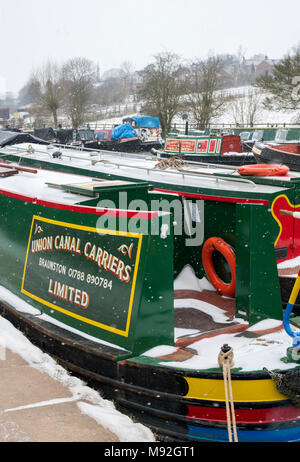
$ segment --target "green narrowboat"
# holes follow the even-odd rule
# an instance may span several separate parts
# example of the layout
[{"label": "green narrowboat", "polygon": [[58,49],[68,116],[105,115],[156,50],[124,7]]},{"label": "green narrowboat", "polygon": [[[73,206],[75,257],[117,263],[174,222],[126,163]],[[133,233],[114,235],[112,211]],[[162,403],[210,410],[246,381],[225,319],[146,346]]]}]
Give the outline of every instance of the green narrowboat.
[{"label": "green narrowboat", "polygon": [[242,148],[243,152],[251,152],[256,142],[263,142],[269,144],[284,144],[295,143],[299,142],[300,138],[300,126],[284,127],[276,127],[272,126],[268,127],[262,126],[254,128],[252,127],[241,128],[237,128],[233,129],[234,133],[239,135],[241,140]]},{"label": "green narrowboat", "polygon": [[300,441],[299,380],[299,347],[295,339],[299,330],[297,317],[286,318],[284,296],[290,305],[296,305],[295,290],[289,299],[298,262],[300,229],[295,211],[299,205],[299,176],[292,174],[285,177],[254,178],[241,177],[235,168],[158,168],[162,164],[146,158],[122,157],[109,153],[82,153],[61,149],[61,157],[53,156],[57,148],[22,145],[2,149],[0,201],[1,205],[0,248],[1,314],[26,333],[30,340],[52,355],[73,373],[83,377],[107,397],[114,400],[118,408],[151,428],[159,440],[221,442],[277,442]]},{"label": "green narrowboat", "polygon": [[247,154],[243,153],[240,135],[236,134],[189,134],[188,135],[174,134],[170,134],[166,137],[163,150],[151,150],[157,155],[158,159],[176,158],[178,157],[188,162],[203,163],[201,162],[227,165],[240,165],[246,163],[256,163],[254,156],[250,153]]}]

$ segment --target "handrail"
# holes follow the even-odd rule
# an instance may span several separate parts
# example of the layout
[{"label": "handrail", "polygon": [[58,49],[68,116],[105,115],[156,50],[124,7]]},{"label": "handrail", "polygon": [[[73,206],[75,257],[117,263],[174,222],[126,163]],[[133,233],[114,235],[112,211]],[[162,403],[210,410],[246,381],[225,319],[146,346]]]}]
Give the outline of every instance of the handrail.
[{"label": "handrail", "polygon": [[[191,171],[180,169],[176,170],[168,170],[168,174],[182,175],[182,178],[189,177],[209,177],[217,182],[220,181],[248,183],[255,188],[257,185],[251,180],[243,178],[235,177],[231,176],[227,178],[219,175],[212,172],[196,171]],[[71,159],[84,160],[90,160],[92,165],[98,162],[107,165],[113,165],[118,168],[123,167],[142,171],[146,171],[148,176],[151,174],[159,173],[161,175],[163,171],[158,169],[143,166],[139,165],[132,165],[114,161],[113,160],[103,159],[95,160],[94,158],[78,156],[62,152],[62,157],[66,157]],[[205,164],[204,168],[208,169],[209,167],[222,169],[222,167],[218,165],[212,164]],[[51,153],[40,150],[35,149],[35,153],[51,156]],[[112,155],[116,154],[116,152],[108,152]],[[236,169],[231,169],[234,174],[236,171]],[[126,153],[117,153],[123,155]],[[22,151],[24,154],[24,147]],[[19,154],[16,151],[15,154]],[[29,154],[35,154],[33,153],[28,153]]]},{"label": "handrail", "polygon": [[[76,147],[69,148],[64,145],[55,144],[51,144],[51,146],[63,148],[66,151],[71,150],[83,152],[87,151],[90,157],[84,156],[78,156],[66,153],[61,155],[73,158],[85,160],[90,160],[91,157],[101,156],[103,155],[123,157],[129,157],[134,159],[138,159],[151,160],[157,158],[153,154],[152,157],[149,153],[145,154],[141,153],[137,154],[133,153],[128,153],[117,151],[113,151],[97,150],[88,148],[83,150]],[[16,154],[24,153],[24,155],[28,154],[29,155],[36,153],[47,155],[52,158],[52,154],[51,152],[38,149],[34,148],[34,152],[24,151],[24,147],[20,148],[15,145],[11,146],[6,146],[0,150],[1,153],[4,150],[14,150]],[[8,155],[4,153],[3,156]]]}]

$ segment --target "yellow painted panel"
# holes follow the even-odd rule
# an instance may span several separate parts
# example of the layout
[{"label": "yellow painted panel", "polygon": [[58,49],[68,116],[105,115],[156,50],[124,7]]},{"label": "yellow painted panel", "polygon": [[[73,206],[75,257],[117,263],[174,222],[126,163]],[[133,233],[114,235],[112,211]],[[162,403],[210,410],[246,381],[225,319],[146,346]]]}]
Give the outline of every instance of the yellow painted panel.
[{"label": "yellow painted panel", "polygon": [[[232,380],[232,384],[233,398],[235,402],[250,402],[277,401],[286,400],[287,398],[278,392],[273,381],[270,379],[265,379],[261,380]],[[185,377],[189,387],[189,391],[185,397],[188,398],[215,401],[225,401],[225,396],[224,381],[215,379],[204,379]]]}]

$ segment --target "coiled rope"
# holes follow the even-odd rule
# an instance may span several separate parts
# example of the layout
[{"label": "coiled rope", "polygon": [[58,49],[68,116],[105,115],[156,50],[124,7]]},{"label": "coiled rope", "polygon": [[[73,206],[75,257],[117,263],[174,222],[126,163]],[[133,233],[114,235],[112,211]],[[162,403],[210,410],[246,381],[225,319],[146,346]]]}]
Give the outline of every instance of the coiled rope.
[{"label": "coiled rope", "polygon": [[[234,405],[232,389],[231,376],[231,370],[230,370],[233,365],[233,349],[226,344],[222,346],[218,356],[218,362],[223,371],[224,386],[225,392],[226,409],[227,425],[228,434],[229,442],[233,442],[234,438],[234,442],[238,442],[236,423]],[[233,433],[233,440],[232,438],[232,432]]]},{"label": "coiled rope", "polygon": [[164,170],[168,168],[173,168],[179,170],[185,165],[185,162],[183,160],[176,156],[173,156],[175,157],[165,159],[158,162],[154,167],[154,169],[159,168],[157,169]]}]

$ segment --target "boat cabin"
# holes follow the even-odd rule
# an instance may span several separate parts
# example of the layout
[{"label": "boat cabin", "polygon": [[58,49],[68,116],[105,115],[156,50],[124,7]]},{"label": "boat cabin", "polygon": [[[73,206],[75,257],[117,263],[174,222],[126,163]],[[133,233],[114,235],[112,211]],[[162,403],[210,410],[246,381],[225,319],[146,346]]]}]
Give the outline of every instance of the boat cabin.
[{"label": "boat cabin", "polygon": [[127,117],[122,119],[122,123],[129,123],[135,130],[143,143],[146,143],[156,145],[161,145],[162,141],[160,127],[159,118],[155,117],[147,116],[139,115],[141,116],[135,116]]},{"label": "boat cabin", "polygon": [[227,153],[233,152],[234,153],[241,153],[242,149],[239,135],[233,135],[229,134],[223,135],[181,135],[173,134],[167,136],[164,145],[164,153],[170,154],[183,155],[183,157],[189,156],[188,160],[196,159],[198,155],[217,156]]}]

